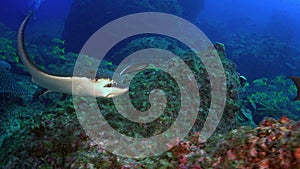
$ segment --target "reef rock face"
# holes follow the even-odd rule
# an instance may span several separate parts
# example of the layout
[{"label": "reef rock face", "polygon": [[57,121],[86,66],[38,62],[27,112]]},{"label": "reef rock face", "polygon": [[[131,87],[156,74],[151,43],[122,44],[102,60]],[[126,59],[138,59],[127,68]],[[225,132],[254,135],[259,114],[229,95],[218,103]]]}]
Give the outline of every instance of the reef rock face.
[{"label": "reef rock face", "polygon": [[190,21],[194,20],[204,5],[204,0],[189,0],[189,2],[185,2],[184,0],[121,0],[84,0],[86,1],[78,0],[74,0],[70,10],[70,12],[65,23],[65,25],[62,37],[65,41],[67,51],[79,52],[86,40],[97,30],[104,25],[113,20],[126,15],[135,13],[140,12],[162,12],[172,14],[177,16],[182,17]]}]

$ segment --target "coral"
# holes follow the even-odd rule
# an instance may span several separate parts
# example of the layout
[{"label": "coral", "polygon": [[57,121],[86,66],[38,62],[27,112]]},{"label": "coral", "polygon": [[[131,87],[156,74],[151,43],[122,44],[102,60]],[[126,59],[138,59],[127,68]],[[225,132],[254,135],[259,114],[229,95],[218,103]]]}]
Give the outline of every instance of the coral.
[{"label": "coral", "polygon": [[[188,136],[182,140],[178,139],[165,146],[172,149],[160,155],[142,159],[129,159],[111,154],[102,147],[94,143],[85,133],[79,123],[70,97],[64,97],[60,100],[50,95],[43,96],[47,102],[43,101],[43,105],[36,100],[29,104],[27,103],[10,110],[8,122],[1,126],[0,148],[0,165],[4,168],[146,168],[192,168],[196,169],[211,168],[299,168],[300,156],[300,123],[292,120],[296,118],[297,103],[289,103],[290,99],[295,91],[292,84],[281,76],[273,80],[263,79],[255,81],[243,95],[239,95],[240,91],[239,75],[236,71],[236,67],[234,63],[226,58],[225,47],[221,42],[216,44],[227,78],[227,99],[223,117],[214,135],[206,143],[199,139],[200,131],[207,115],[210,104],[210,85],[206,70],[200,59],[196,58],[194,53],[186,49],[185,46],[174,40],[163,37],[151,36],[135,39],[122,49],[111,55],[112,58],[119,58],[148,47],[166,49],[178,55],[192,70],[199,86],[199,91],[201,98],[201,105],[196,122]],[[177,116],[177,112],[180,106],[180,93],[176,82],[167,74],[152,66],[136,75],[131,82],[129,94],[133,105],[139,110],[147,110],[150,106],[148,97],[151,89],[158,88],[165,90],[168,102],[163,114],[151,123],[143,124],[135,123],[127,120],[118,113],[111,99],[97,99],[98,105],[107,122],[118,132],[128,136],[137,137],[149,137],[164,131],[173,123]],[[72,62],[77,59],[77,54],[64,52],[64,41],[54,39],[49,41],[50,45],[39,47],[34,45],[29,47],[32,58],[40,65],[47,65],[43,68],[57,74],[62,72],[69,73],[73,67]],[[235,128],[240,125],[240,118],[258,121],[257,117],[263,118],[267,114],[280,120],[266,118],[255,128],[245,127]],[[115,67],[112,62],[104,61],[101,66],[107,70],[110,76]],[[46,51],[47,58],[37,57]],[[246,99],[239,103],[239,97]],[[167,66],[172,66],[173,62],[169,62]]]},{"label": "coral", "polygon": [[30,93],[24,89],[21,85],[16,82],[18,81],[16,81],[11,73],[12,72],[10,72],[4,68],[0,68],[0,93],[3,94],[20,95],[29,95]]},{"label": "coral", "polygon": [[300,127],[300,122],[296,122],[288,119],[286,117],[282,117],[280,120],[276,120],[269,118],[264,119],[259,126],[254,129],[250,130],[246,130],[243,128],[236,130],[229,135],[225,137],[226,139],[219,143],[216,149],[213,153],[214,158],[213,163],[220,168],[270,168],[274,169],[281,168],[295,168],[300,167],[299,159],[298,155],[300,140],[299,141]]},{"label": "coral", "polygon": [[[111,54],[110,58],[122,58],[142,49],[149,48],[157,48],[167,50],[179,56],[190,68],[193,72],[197,81],[199,87],[199,92],[201,100],[201,105],[200,112],[194,126],[193,131],[198,131],[202,128],[209,110],[210,102],[210,81],[205,67],[200,59],[196,57],[192,51],[189,51],[185,45],[173,39],[162,36],[148,36],[134,39],[120,50]],[[168,103],[170,107],[165,111],[171,114],[166,116],[166,119],[174,118],[176,116],[175,112],[180,103],[178,99],[180,97],[176,88],[176,83],[172,80],[163,80],[166,79],[171,79],[165,73],[149,69],[138,75],[131,82],[133,85],[130,90],[132,91],[135,97],[133,104],[138,105],[137,108],[143,107],[140,105],[144,105],[145,110],[149,104],[147,101],[148,95],[146,94],[154,86],[158,87],[163,86],[162,90],[172,91],[171,98]],[[238,101],[239,89],[240,87],[239,76],[236,70],[236,65],[231,61],[226,58],[225,49],[224,45],[218,42],[215,46],[218,50],[220,58],[224,68],[227,82],[227,90],[226,107],[217,131],[223,133],[227,132],[239,125],[234,118],[238,114],[240,107]],[[169,61],[170,67],[171,67],[173,63]],[[157,65],[161,62],[157,61]],[[140,96],[140,98],[136,97]]]},{"label": "coral", "polygon": [[19,59],[16,53],[16,49],[14,45],[14,40],[9,39],[4,37],[1,37],[0,40],[0,44],[1,48],[0,53],[0,59],[8,61],[8,62],[17,63],[19,62]]},{"label": "coral", "polygon": [[206,169],[219,168],[295,168],[300,167],[300,122],[296,122],[285,117],[278,120],[268,118],[262,121],[259,126],[253,129],[244,127],[239,128],[223,135],[217,135],[209,140],[205,143],[199,141],[199,133],[194,133],[183,140],[175,140],[175,146],[169,151],[157,156],[141,159],[132,159],[115,156],[93,142],[85,133],[81,127],[74,112],[70,99],[65,99],[67,100],[54,102],[46,111],[34,115],[32,119],[24,119],[20,124],[19,130],[15,130],[10,136],[3,140],[0,151],[0,165],[4,168],[18,167],[53,168],[156,168],[195,168],[199,169],[204,168]]},{"label": "coral", "polygon": [[[81,127],[76,117],[70,97],[64,97],[63,100],[55,99],[47,103],[47,107],[43,112],[40,109],[32,110],[32,116],[19,121],[17,129],[11,130],[12,134],[5,135],[1,144],[0,154],[1,164],[4,168],[17,167],[32,167],[77,168],[81,167],[86,168],[138,168],[142,167],[147,168],[155,168],[162,166],[173,168],[179,166],[182,168],[190,166],[190,160],[195,158],[199,154],[203,156],[208,156],[208,152],[201,150],[206,147],[206,144],[198,142],[199,133],[195,133],[201,129],[207,115],[210,104],[210,84],[205,68],[200,59],[196,58],[194,53],[185,49],[185,47],[172,40],[159,37],[148,37],[139,39],[134,41],[118,54],[127,54],[145,47],[145,44],[157,45],[163,48],[167,48],[176,53],[190,68],[193,71],[199,86],[199,92],[201,96],[201,107],[196,122],[187,139],[176,142],[173,149],[159,156],[137,160],[124,158],[113,155],[93,143],[91,139],[87,136]],[[147,137],[158,134],[164,131],[173,123],[177,116],[177,112],[180,107],[180,94],[178,86],[174,80],[167,74],[154,67],[147,69],[136,75],[130,84],[130,89],[129,93],[132,103],[139,110],[147,110],[150,105],[148,98],[150,89],[159,88],[165,91],[168,101],[166,108],[162,115],[150,123],[142,124],[132,122],[121,116],[117,111],[113,104],[112,100],[103,98],[97,99],[101,112],[109,124],[120,133],[134,137]],[[235,65],[225,57],[224,49],[221,44],[217,44],[226,73],[228,91],[225,112],[215,135],[219,133],[226,133],[236,126],[235,117],[239,111],[238,97],[239,87],[238,75],[235,70]],[[19,112],[26,111],[31,104],[19,107]],[[112,62],[104,62],[102,67],[110,67]],[[64,59],[74,59],[73,54],[68,57]],[[167,66],[172,66],[173,62],[169,62]],[[48,101],[50,96],[45,96]],[[46,51],[52,51],[48,47]],[[34,99],[34,103],[39,102]],[[190,109],[188,106],[184,109]],[[59,52],[62,50],[54,50]]]}]

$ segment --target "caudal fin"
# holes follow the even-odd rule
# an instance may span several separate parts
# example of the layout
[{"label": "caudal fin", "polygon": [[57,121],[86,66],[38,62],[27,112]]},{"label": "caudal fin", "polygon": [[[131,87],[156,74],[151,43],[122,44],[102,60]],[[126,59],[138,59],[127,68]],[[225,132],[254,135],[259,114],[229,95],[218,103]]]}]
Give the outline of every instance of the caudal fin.
[{"label": "caudal fin", "polygon": [[300,100],[300,78],[298,77],[293,76],[289,76],[290,80],[291,78],[295,84],[297,88],[297,96],[293,99],[296,100]]}]

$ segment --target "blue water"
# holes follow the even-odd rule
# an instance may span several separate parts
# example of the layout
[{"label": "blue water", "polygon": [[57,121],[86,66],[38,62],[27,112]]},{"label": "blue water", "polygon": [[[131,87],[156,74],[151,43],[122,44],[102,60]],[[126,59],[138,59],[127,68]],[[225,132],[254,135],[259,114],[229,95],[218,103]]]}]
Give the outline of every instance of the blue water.
[{"label": "blue water", "polygon": [[29,10],[34,10],[36,15],[36,22],[46,22],[50,20],[52,20],[65,19],[66,17],[71,4],[72,0],[66,0],[62,1],[56,0],[21,0],[23,1],[17,0],[1,0],[0,3],[0,9],[1,13],[0,17],[0,21],[10,27],[16,29],[19,25],[22,20]]},{"label": "blue water", "polygon": [[[204,9],[200,10],[197,18],[194,18],[190,21],[197,25],[213,42],[218,42],[229,43],[230,35],[235,34],[246,34],[250,36],[254,33],[253,41],[258,41],[254,38],[261,39],[265,37],[271,38],[270,41],[277,40],[293,47],[299,48],[300,44],[300,20],[298,16],[300,16],[300,2],[291,0],[287,1],[277,0],[255,1],[248,0],[242,1],[227,0],[215,1],[204,1]],[[21,21],[29,10],[35,10],[33,28],[41,34],[50,34],[53,36],[61,37],[63,32],[63,27],[68,15],[72,0],[58,1],[60,0],[26,0],[22,1],[14,0],[2,0],[0,3],[0,21],[11,28],[16,29]],[[228,58],[233,59],[238,66],[238,71],[252,80],[263,77],[274,77],[279,74],[287,75],[291,74],[295,75],[299,75],[298,71],[294,68],[300,67],[299,62],[292,62],[299,59],[299,52],[295,54],[287,49],[283,49],[284,51],[280,51],[286,63],[273,63],[275,65],[265,64],[259,64],[259,56],[244,56],[248,58],[238,58],[231,55],[232,46],[228,46]],[[271,48],[261,49],[260,54],[269,57]],[[192,10],[195,10],[195,5],[186,3],[182,3]],[[281,69],[275,70],[276,67],[282,67]],[[91,36],[90,32],[85,36]],[[76,40],[71,43],[76,44]],[[87,21],[88,17],[83,19]],[[78,46],[82,46],[81,42]],[[84,35],[84,32],[79,33]]]},{"label": "blue water", "polygon": [[[248,40],[249,46],[257,40],[261,40],[266,36],[271,39],[266,41],[265,43],[270,43],[276,39],[278,43],[282,42],[299,49],[300,45],[300,20],[298,16],[300,16],[300,2],[291,0],[285,1],[277,0],[255,1],[245,0],[247,1],[241,1],[227,0],[217,1],[211,0],[213,1],[206,1],[204,10],[199,15],[197,22],[200,28],[214,41],[228,42],[228,35],[233,34],[253,34],[253,42],[249,41]],[[229,53],[229,57],[237,63],[240,73],[244,74],[252,80],[261,77],[273,77],[279,74],[287,75],[292,74],[298,74],[299,62],[299,52],[296,54],[291,54],[289,49],[284,49],[278,53],[283,55],[279,62],[274,59],[273,63],[263,64],[259,64],[260,60],[259,56],[255,57],[250,55],[245,58],[233,58]],[[271,57],[273,54],[270,48],[267,48],[260,51],[259,55]],[[291,69],[285,65],[284,59],[286,63],[291,63],[296,69]],[[297,61],[288,61],[292,58]],[[273,62],[271,58],[269,62]],[[282,66],[287,68],[279,68]]]},{"label": "blue water", "polygon": [[[299,28],[300,24],[299,14],[300,2],[295,0],[290,0],[286,1],[280,0],[251,1],[249,0],[241,1],[227,0],[217,1],[211,0],[213,1],[206,1],[206,8],[201,13],[198,20],[201,24],[201,19],[210,20],[219,24],[219,28],[225,33],[237,33],[235,32],[247,33],[252,32],[269,34],[274,37],[278,38],[283,41],[299,46],[300,44],[299,40],[300,34]],[[211,33],[209,36],[214,39],[218,38]]]}]

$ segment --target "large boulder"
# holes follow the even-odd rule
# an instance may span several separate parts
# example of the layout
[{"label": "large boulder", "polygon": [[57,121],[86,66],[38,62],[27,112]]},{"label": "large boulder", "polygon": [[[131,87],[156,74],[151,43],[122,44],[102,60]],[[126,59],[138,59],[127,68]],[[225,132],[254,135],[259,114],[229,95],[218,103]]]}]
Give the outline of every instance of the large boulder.
[{"label": "large boulder", "polygon": [[65,41],[67,51],[79,52],[83,45],[90,36],[97,30],[104,25],[113,20],[126,15],[135,13],[140,12],[163,12],[171,14],[182,17],[190,21],[194,21],[199,12],[204,6],[204,0],[191,0],[187,2],[183,0],[120,0],[84,0],[86,1],[78,0],[74,0],[72,5],[68,16],[66,21],[62,37]]}]

